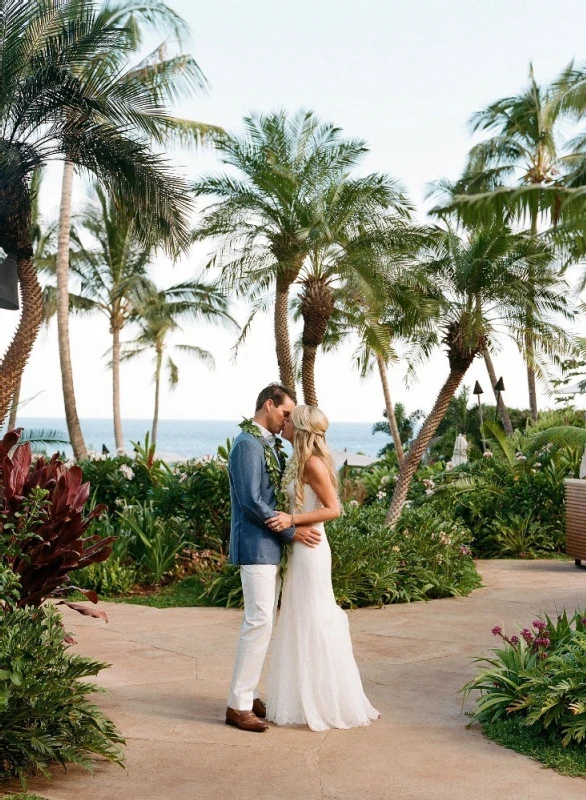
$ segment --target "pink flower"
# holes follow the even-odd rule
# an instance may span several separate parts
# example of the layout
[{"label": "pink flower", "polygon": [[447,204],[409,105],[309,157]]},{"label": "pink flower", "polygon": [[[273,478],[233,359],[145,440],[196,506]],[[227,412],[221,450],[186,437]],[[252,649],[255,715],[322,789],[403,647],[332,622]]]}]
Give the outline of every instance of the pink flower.
[{"label": "pink flower", "polygon": [[502,633],[502,628],[499,626],[495,626],[492,630],[492,634],[496,636],[500,636]]}]

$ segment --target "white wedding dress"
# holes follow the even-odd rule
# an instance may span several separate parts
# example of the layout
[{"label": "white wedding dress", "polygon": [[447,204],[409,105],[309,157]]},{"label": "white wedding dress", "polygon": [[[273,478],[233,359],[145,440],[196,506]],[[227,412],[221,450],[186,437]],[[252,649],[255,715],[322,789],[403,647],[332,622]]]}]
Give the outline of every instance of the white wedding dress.
[{"label": "white wedding dress", "polygon": [[[296,541],[288,545],[288,556],[280,610],[267,677],[267,719],[279,725],[306,724],[313,730],[319,731],[331,728],[347,728],[366,725],[379,716],[364,694],[360,676],[353,654],[347,614],[336,604],[331,581],[331,552],[322,523],[311,526],[321,531],[321,542],[314,549]],[[323,506],[312,488],[306,484],[304,488],[304,503],[300,513],[317,510]],[[294,481],[287,488],[292,509],[294,504]]]}]

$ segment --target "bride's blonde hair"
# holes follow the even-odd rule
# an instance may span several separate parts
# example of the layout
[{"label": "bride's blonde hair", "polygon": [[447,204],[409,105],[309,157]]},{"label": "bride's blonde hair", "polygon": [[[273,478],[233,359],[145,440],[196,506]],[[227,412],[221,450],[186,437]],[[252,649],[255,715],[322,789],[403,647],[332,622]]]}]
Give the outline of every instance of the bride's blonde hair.
[{"label": "bride's blonde hair", "polygon": [[295,507],[297,512],[303,505],[304,472],[307,462],[311,456],[317,455],[325,464],[334,488],[338,482],[336,469],[330,452],[325,439],[325,434],[329,426],[329,422],[325,414],[319,409],[313,406],[303,405],[297,405],[291,413],[290,418],[294,426],[294,435],[293,444],[296,463],[295,486]]}]

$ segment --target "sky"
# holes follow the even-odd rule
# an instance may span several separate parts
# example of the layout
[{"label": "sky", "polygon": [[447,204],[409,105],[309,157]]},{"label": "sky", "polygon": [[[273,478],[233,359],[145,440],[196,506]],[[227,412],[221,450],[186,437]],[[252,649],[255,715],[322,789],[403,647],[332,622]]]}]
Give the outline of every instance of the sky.
[{"label": "sky", "polygon": [[[386,172],[401,182],[424,218],[427,184],[442,177],[458,178],[472,141],[467,123],[472,113],[497,99],[518,92],[526,83],[530,61],[540,82],[552,80],[571,59],[586,59],[586,2],[580,0],[274,0],[172,0],[169,4],[187,20],[193,33],[185,49],[195,57],[209,81],[210,91],[176,107],[176,114],[239,131],[243,116],[252,111],[312,109],[323,119],[337,123],[348,136],[366,139],[370,150],[361,171]],[[186,326],[174,341],[208,348],[217,360],[214,372],[181,353],[174,354],[180,370],[180,384],[172,393],[165,386],[161,401],[161,417],[173,419],[237,419],[250,412],[257,393],[268,382],[278,379],[270,314],[256,321],[235,363],[232,358],[234,333],[208,326]],[[332,420],[371,422],[381,418],[384,401],[376,373],[362,381],[352,367],[352,346],[317,359],[316,380],[319,403]],[[71,345],[79,417],[110,417],[111,381],[107,367],[108,327],[104,317],[71,320]],[[28,416],[63,416],[55,322],[40,334],[24,375],[22,397],[28,401],[22,413]],[[429,411],[447,373],[446,355],[438,350],[407,388],[403,363],[390,367],[393,398],[408,408]],[[152,363],[148,356],[122,367],[122,415],[128,418],[150,418],[153,404]],[[524,362],[509,342],[495,356],[497,375],[504,377],[507,404],[527,408]],[[198,273],[214,245],[200,245],[177,266],[159,259],[152,274],[164,286]],[[57,217],[61,167],[50,169],[41,199],[46,218]],[[220,169],[209,151],[197,157],[175,154],[189,178]],[[17,314],[0,310],[0,350],[6,348],[17,320]],[[476,361],[464,381],[470,387],[478,378],[486,393],[491,390],[482,361]],[[85,202],[83,186],[76,185],[75,211]],[[234,313],[241,323],[247,318],[247,308],[234,305]],[[541,407],[553,402],[541,392]]]}]

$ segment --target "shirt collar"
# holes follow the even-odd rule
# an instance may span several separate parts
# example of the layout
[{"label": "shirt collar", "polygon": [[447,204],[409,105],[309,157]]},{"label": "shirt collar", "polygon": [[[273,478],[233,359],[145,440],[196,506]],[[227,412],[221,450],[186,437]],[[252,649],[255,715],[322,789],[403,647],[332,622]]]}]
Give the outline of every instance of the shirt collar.
[{"label": "shirt collar", "polygon": [[268,429],[265,428],[256,421],[253,420],[253,424],[257,426],[260,430],[263,436],[270,444],[272,447],[275,443],[276,439],[275,435],[271,433]]}]

